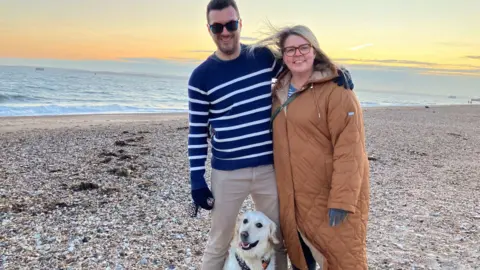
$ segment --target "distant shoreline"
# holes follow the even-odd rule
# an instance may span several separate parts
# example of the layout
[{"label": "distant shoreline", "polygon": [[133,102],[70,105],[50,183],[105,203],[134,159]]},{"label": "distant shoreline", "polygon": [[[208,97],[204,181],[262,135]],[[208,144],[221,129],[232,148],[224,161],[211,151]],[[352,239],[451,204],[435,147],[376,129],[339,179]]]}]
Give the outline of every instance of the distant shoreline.
[{"label": "distant shoreline", "polygon": [[166,76],[171,77],[175,77],[184,79],[188,79],[188,75],[168,74],[162,74],[150,72],[118,71],[98,70],[77,68],[59,67],[55,67],[42,65],[36,66],[38,65],[4,65],[0,64],[0,67],[11,68],[26,68],[30,69],[34,71],[46,71],[50,70],[59,71],[75,72],[88,73],[108,75],[116,75],[123,76],[121,75],[132,76],[148,77],[161,78]]}]

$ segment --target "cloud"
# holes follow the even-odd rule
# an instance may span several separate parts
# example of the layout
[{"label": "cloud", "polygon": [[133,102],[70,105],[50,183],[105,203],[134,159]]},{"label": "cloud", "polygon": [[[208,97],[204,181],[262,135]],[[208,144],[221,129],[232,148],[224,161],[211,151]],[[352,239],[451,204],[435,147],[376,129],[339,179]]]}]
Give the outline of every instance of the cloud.
[{"label": "cloud", "polygon": [[139,58],[131,57],[125,57],[117,59],[120,61],[142,64],[164,64],[164,63],[173,61],[178,62],[190,62],[190,63],[199,61],[199,59],[188,57],[176,57],[156,58],[152,58],[144,57],[146,58],[138,57]]},{"label": "cloud", "polygon": [[90,59],[76,60],[54,59],[35,59],[13,58],[4,58],[0,57],[0,65],[17,66],[29,66],[51,68],[57,68],[81,70],[100,72],[110,72],[136,74],[152,74],[156,76],[161,75],[188,77],[192,71],[197,65],[191,62],[170,59],[156,58],[126,57],[107,60]]},{"label": "cloud", "polygon": [[437,42],[437,44],[450,47],[468,47],[479,46],[480,44],[471,43],[461,42]]},{"label": "cloud", "polygon": [[350,50],[354,51],[369,47],[375,45],[371,43],[367,43],[369,44],[364,44],[360,45],[350,48]]},{"label": "cloud", "polygon": [[165,59],[157,58],[145,58],[137,57],[139,58],[133,57],[122,57],[117,59],[120,61],[133,63],[146,64],[153,64],[164,63],[165,61]]},{"label": "cloud", "polygon": [[433,68],[445,70],[445,69],[460,70],[458,69],[471,70],[480,70],[480,66],[476,65],[458,64],[445,64],[432,62],[416,61],[412,60],[390,59],[369,59],[347,58],[336,58],[335,61],[342,62],[350,62],[362,64],[378,65],[399,66],[413,67],[426,68]]},{"label": "cloud", "polygon": [[184,52],[195,53],[213,53],[214,50],[188,50]]},{"label": "cloud", "polygon": [[253,37],[244,36],[240,38],[241,40],[246,41],[254,41],[258,40],[257,38]]},{"label": "cloud", "polygon": [[421,74],[436,75],[445,75],[468,76],[480,76],[480,65],[443,64],[439,63],[419,61],[395,59],[367,59],[345,58],[338,58],[333,61],[342,62],[346,62],[346,64],[365,69],[378,70],[401,71],[407,69],[407,70],[416,71]]},{"label": "cloud", "polygon": [[138,63],[154,61],[157,59],[153,58],[143,58],[125,57],[121,57],[117,59],[118,61],[127,62],[133,62]]},{"label": "cloud", "polygon": [[444,70],[440,70],[430,69],[432,70],[427,70],[423,72],[420,72],[420,74],[425,75],[444,75],[463,76],[467,76],[480,77],[480,70],[474,71],[466,71],[462,70],[458,71]]},{"label": "cloud", "polygon": [[480,55],[472,55],[468,56],[465,56],[465,58],[473,59],[480,60]]},{"label": "cloud", "polygon": [[163,59],[168,60],[183,62],[194,63],[196,63],[203,61],[201,60],[196,58],[184,57],[168,57]]},{"label": "cloud", "polygon": [[440,65],[437,63],[426,62],[418,61],[407,60],[389,59],[365,59],[345,58],[337,58],[336,61],[349,61],[366,63],[379,64],[393,64],[414,65],[426,65],[431,66]]},{"label": "cloud", "polygon": [[170,57],[160,58],[138,57],[121,57],[123,58],[118,58],[113,61],[120,63],[139,66],[149,67],[153,68],[162,67],[166,68],[171,67],[178,67],[195,66],[203,62],[197,58],[187,57]]}]

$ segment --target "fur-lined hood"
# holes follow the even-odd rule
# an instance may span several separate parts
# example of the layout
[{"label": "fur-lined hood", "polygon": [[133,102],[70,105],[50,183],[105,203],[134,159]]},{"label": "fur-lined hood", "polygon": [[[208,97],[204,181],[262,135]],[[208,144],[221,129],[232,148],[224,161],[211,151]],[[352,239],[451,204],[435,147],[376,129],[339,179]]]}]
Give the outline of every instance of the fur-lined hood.
[{"label": "fur-lined hood", "polygon": [[[317,65],[308,81],[300,89],[296,90],[300,92],[312,87],[313,87],[313,84],[319,83],[323,83],[334,79],[339,76],[338,72],[336,67],[332,68],[328,68],[321,65]],[[273,94],[272,92],[274,98],[278,98],[282,103],[286,101],[289,87],[292,75],[289,69],[285,69],[279,76],[273,88],[272,87]]]}]

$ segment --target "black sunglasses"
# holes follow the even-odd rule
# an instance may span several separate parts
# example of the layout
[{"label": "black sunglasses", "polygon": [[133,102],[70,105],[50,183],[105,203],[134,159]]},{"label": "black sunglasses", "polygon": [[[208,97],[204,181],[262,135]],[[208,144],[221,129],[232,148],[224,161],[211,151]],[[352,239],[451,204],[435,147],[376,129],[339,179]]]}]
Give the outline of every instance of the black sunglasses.
[{"label": "black sunglasses", "polygon": [[225,24],[217,23],[216,23],[209,25],[210,29],[211,30],[213,34],[219,34],[223,32],[223,28],[225,27],[229,32],[232,32],[237,30],[239,26],[239,20],[233,20]]}]

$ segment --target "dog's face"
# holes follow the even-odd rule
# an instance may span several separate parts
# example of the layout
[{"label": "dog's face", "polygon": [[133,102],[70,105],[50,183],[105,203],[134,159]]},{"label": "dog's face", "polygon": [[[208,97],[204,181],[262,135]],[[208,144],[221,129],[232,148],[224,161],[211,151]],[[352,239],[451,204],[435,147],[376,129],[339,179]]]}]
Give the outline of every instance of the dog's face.
[{"label": "dog's face", "polygon": [[238,244],[238,248],[248,253],[258,254],[259,251],[264,251],[270,248],[272,243],[275,244],[280,243],[276,237],[276,224],[263,213],[256,211],[249,211],[242,215],[239,220],[235,237]]}]

